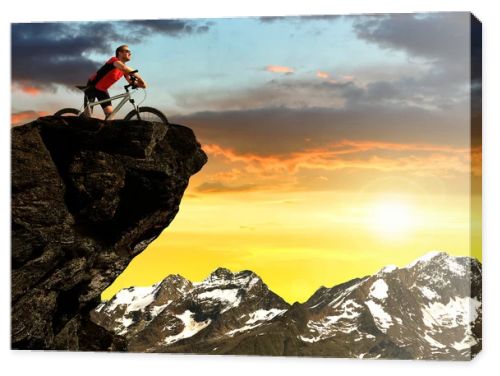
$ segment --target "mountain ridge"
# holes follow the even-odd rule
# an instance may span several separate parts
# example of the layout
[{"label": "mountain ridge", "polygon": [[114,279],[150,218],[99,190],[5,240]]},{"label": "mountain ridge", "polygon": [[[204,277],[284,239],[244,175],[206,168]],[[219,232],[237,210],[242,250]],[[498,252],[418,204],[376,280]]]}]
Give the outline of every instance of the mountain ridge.
[{"label": "mountain ridge", "polygon": [[[467,257],[457,257],[442,252],[428,254],[401,268],[391,266],[383,268],[373,275],[354,279],[328,288],[322,286],[303,303],[289,304],[272,292],[256,274],[250,271],[234,272],[219,267],[201,282],[187,282],[182,293],[167,303],[151,299],[152,307],[142,306],[136,323],[144,326],[147,335],[136,330],[129,331],[126,326],[115,327],[108,321],[106,329],[125,336],[129,344],[128,351],[175,352],[262,355],[293,355],[414,359],[470,359],[481,350],[481,264],[477,260]],[[114,322],[123,321],[124,316],[109,308],[112,300],[102,303],[91,318],[99,324],[103,321],[102,312],[114,316]],[[157,329],[168,327],[172,330],[165,335]],[[148,316],[147,322],[139,318]],[[167,276],[161,283],[173,277]]]}]

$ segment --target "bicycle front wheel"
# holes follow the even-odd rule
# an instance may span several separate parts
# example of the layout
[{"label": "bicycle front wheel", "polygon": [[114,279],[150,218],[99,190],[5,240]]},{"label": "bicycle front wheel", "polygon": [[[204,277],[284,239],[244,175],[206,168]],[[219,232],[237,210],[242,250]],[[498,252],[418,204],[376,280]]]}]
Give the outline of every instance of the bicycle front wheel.
[{"label": "bicycle front wheel", "polygon": [[80,111],[76,109],[72,108],[65,108],[56,112],[53,116],[78,116],[80,113]]},{"label": "bicycle front wheel", "polygon": [[139,107],[139,113],[135,110],[131,111],[125,116],[124,120],[141,120],[146,121],[163,123],[165,125],[169,125],[168,120],[164,114],[160,111],[154,108],[150,107]]}]

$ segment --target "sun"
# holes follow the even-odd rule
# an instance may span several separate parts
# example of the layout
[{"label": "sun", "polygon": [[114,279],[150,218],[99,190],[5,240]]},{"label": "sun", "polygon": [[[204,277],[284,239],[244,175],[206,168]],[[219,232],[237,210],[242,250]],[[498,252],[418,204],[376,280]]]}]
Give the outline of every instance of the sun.
[{"label": "sun", "polygon": [[408,233],[415,228],[417,221],[417,217],[415,209],[410,203],[397,200],[383,200],[378,202],[377,202],[370,208],[368,224],[372,230],[378,234],[385,236],[400,236]]}]

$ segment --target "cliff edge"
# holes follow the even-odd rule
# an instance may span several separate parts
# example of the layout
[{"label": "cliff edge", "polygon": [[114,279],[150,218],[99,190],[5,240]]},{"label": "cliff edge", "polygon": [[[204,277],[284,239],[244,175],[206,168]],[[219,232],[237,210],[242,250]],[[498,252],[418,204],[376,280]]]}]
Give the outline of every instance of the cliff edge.
[{"label": "cliff edge", "polygon": [[100,302],[100,295],[128,265],[132,258],[144,250],[170,223],[178,212],[180,202],[190,177],[201,169],[207,159],[192,131],[185,126],[136,121],[118,121],[106,122],[96,119],[82,119],[75,117],[52,117],[48,116],[12,129],[11,254],[11,343],[13,349],[108,350],[121,350],[120,339],[90,321],[89,314]]}]

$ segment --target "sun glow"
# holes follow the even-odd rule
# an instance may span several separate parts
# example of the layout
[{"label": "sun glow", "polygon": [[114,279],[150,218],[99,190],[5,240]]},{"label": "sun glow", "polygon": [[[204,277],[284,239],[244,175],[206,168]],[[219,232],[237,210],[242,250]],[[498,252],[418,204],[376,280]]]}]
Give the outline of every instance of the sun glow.
[{"label": "sun glow", "polygon": [[408,202],[393,200],[386,200],[375,203],[370,209],[368,223],[370,228],[375,232],[383,236],[398,236],[405,235],[414,230],[418,223],[417,213],[414,207]]}]

